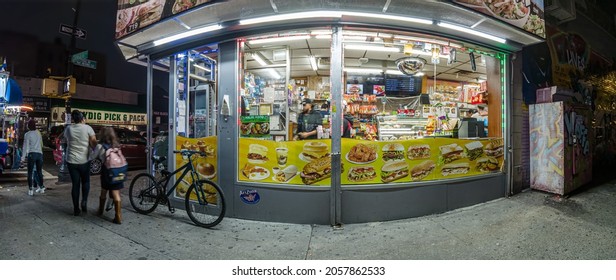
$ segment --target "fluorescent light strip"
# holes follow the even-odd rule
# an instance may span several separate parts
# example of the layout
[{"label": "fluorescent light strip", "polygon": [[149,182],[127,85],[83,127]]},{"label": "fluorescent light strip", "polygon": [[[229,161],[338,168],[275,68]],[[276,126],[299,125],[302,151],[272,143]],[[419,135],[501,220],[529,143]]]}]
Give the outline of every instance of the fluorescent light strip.
[{"label": "fluorescent light strip", "polygon": [[157,46],[165,44],[174,41],[189,37],[196,35],[213,31],[221,29],[223,27],[219,24],[215,24],[217,25],[212,25],[195,29],[178,34],[161,39],[153,41],[154,46]]},{"label": "fluorescent light strip", "polygon": [[258,62],[261,66],[265,66],[269,64],[262,58],[264,57],[261,57],[261,55],[257,53],[253,53],[252,56],[252,58]]},{"label": "fluorescent light strip", "polygon": [[474,35],[488,39],[501,43],[505,43],[506,39],[495,36],[481,32],[465,27],[447,23],[443,22],[438,22],[438,26],[444,27],[450,29],[459,31]]},{"label": "fluorescent light strip", "polygon": [[342,12],[326,11],[312,11],[310,12],[304,12],[284,14],[278,15],[255,18],[250,19],[240,20],[239,25],[246,25],[272,22],[288,20],[294,20],[306,18],[320,18],[331,17],[338,18],[342,17]]},{"label": "fluorescent light strip", "polygon": [[391,75],[405,75],[405,74],[398,70],[386,70],[386,72],[384,73]]},{"label": "fluorescent light strip", "polygon": [[417,72],[414,76],[420,77],[425,75],[425,73],[423,72]]},{"label": "fluorescent light strip", "polygon": [[382,73],[383,71],[382,69],[370,68],[344,68],[345,73],[346,72],[359,73]]},{"label": "fluorescent light strip", "polygon": [[383,14],[366,13],[345,11],[311,11],[309,12],[305,12],[293,13],[270,16],[241,20],[240,19],[239,25],[245,25],[274,22],[278,21],[293,20],[309,18],[340,18],[343,16],[355,16],[373,18],[377,18],[391,20],[424,24],[433,24],[432,20],[421,19],[409,17],[398,16]]},{"label": "fluorescent light strip", "polygon": [[367,37],[363,36],[350,36],[344,35],[343,38],[344,41],[356,41],[365,42],[367,39]]},{"label": "fluorescent light strip", "polygon": [[434,23],[433,22],[432,20],[421,19],[409,17],[396,16],[392,15],[373,13],[351,12],[343,11],[342,14],[346,16],[358,16],[363,17],[376,18],[392,20],[407,22],[411,22],[415,23],[426,24],[430,25]]},{"label": "fluorescent light strip", "polygon": [[317,71],[318,69],[318,67],[316,59],[314,56],[310,56],[309,58],[311,66],[314,71]]},{"label": "fluorescent light strip", "polygon": [[310,39],[311,35],[304,35],[300,36],[295,36],[279,37],[260,39],[251,40],[247,43],[254,44],[261,44],[279,42],[289,41]]},{"label": "fluorescent light strip", "polygon": [[271,68],[267,70],[271,73],[270,74],[277,80],[282,78],[281,77],[279,73],[274,69]]},{"label": "fluorescent light strip", "polygon": [[377,46],[371,45],[357,45],[347,44],[346,46],[345,44],[345,49],[356,50],[369,50],[374,51],[393,52],[400,52],[400,48],[392,47]]},{"label": "fluorescent light strip", "polygon": [[317,35],[316,34],[315,39],[323,39],[330,40],[332,37],[331,33],[330,35]]},{"label": "fluorescent light strip", "polygon": [[192,65],[195,67],[201,69],[208,72],[211,72],[211,70],[199,65],[195,64]]}]

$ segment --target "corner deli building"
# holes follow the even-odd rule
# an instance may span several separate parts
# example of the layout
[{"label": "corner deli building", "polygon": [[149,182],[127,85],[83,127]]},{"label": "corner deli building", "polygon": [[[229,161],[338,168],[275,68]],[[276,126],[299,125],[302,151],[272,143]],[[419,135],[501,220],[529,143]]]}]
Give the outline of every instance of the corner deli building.
[{"label": "corner deli building", "polygon": [[[172,0],[151,0],[143,3],[126,4],[119,0],[116,30],[117,45],[128,61],[143,65],[148,69],[148,104],[153,104],[152,85],[154,71],[163,71],[169,75],[169,147],[170,171],[183,161],[170,152],[175,149],[203,147],[211,153],[196,162],[214,165],[215,173],[202,175],[218,182],[227,196],[228,216],[247,219],[297,223],[339,224],[399,219],[443,212],[511,195],[513,148],[513,89],[520,83],[513,57],[524,47],[544,41],[543,1],[524,1],[504,10],[484,1],[273,1],[259,0],[203,1],[183,6]],[[293,141],[302,103],[308,97],[315,107],[330,104],[317,128],[317,138]],[[342,138],[343,115],[352,117],[352,138]],[[181,208],[186,186],[179,185],[172,202]]]}]

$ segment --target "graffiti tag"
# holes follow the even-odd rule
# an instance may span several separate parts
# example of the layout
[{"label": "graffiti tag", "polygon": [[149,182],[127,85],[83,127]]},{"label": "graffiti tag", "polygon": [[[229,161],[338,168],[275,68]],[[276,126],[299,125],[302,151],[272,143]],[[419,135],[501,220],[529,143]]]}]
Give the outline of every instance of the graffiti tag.
[{"label": "graffiti tag", "polygon": [[568,141],[569,145],[579,144],[585,156],[589,153],[590,146],[589,148],[588,130],[585,124],[584,120],[584,116],[578,115],[574,112],[567,112],[564,119],[565,123],[565,128],[567,133]]}]

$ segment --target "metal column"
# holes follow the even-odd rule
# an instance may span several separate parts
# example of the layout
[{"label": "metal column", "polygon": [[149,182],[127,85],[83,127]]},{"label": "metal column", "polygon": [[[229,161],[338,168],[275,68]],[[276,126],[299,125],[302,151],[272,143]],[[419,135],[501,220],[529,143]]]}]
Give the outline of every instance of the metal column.
[{"label": "metal column", "polygon": [[[237,123],[238,117],[239,81],[239,42],[235,40],[219,44],[218,82],[217,84],[218,88],[217,93],[218,98],[217,103],[219,113],[216,117],[218,118],[217,148],[218,154],[217,160],[219,181],[226,198],[227,215],[231,217],[235,215],[235,210],[234,201],[236,196],[234,192],[237,172],[232,172],[238,169],[237,165],[238,161],[229,159],[237,159],[238,139],[239,133]],[[228,110],[222,106],[226,97],[228,100]],[[225,151],[223,155],[235,155],[231,158],[223,158],[221,151]],[[223,170],[231,172],[220,172]]]},{"label": "metal column", "polygon": [[153,66],[149,56],[147,56],[147,68],[146,91],[146,105],[147,127],[147,141],[146,145],[147,165],[147,171],[150,175],[153,172],[152,167],[152,162],[151,158],[152,154],[152,121],[153,115],[152,117],[153,89]]},{"label": "metal column", "polygon": [[[167,170],[172,171],[176,169],[175,156],[173,152],[176,146],[177,126],[177,119],[178,115],[177,108],[178,88],[177,84],[178,80],[177,73],[178,71],[176,62],[177,56],[173,55],[169,57],[169,89],[168,128],[168,156],[167,154],[168,161]],[[171,180],[174,181],[174,178]]]},{"label": "metal column", "polygon": [[336,226],[341,224],[341,196],[342,192],[341,187],[341,145],[342,123],[343,113],[341,109],[342,105],[343,71],[342,27],[338,26],[334,26],[332,30],[332,46],[330,74],[332,109],[331,111],[332,121],[331,137],[332,141],[331,145],[332,149],[332,170],[330,204],[330,221],[331,225]]}]

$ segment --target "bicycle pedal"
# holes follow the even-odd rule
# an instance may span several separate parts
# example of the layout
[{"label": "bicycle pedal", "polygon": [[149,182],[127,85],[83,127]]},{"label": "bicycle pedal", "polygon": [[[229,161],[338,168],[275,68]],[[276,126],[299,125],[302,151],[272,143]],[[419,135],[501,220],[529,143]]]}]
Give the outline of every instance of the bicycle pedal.
[{"label": "bicycle pedal", "polygon": [[172,213],[175,213],[175,208],[172,207],[168,210]]}]

